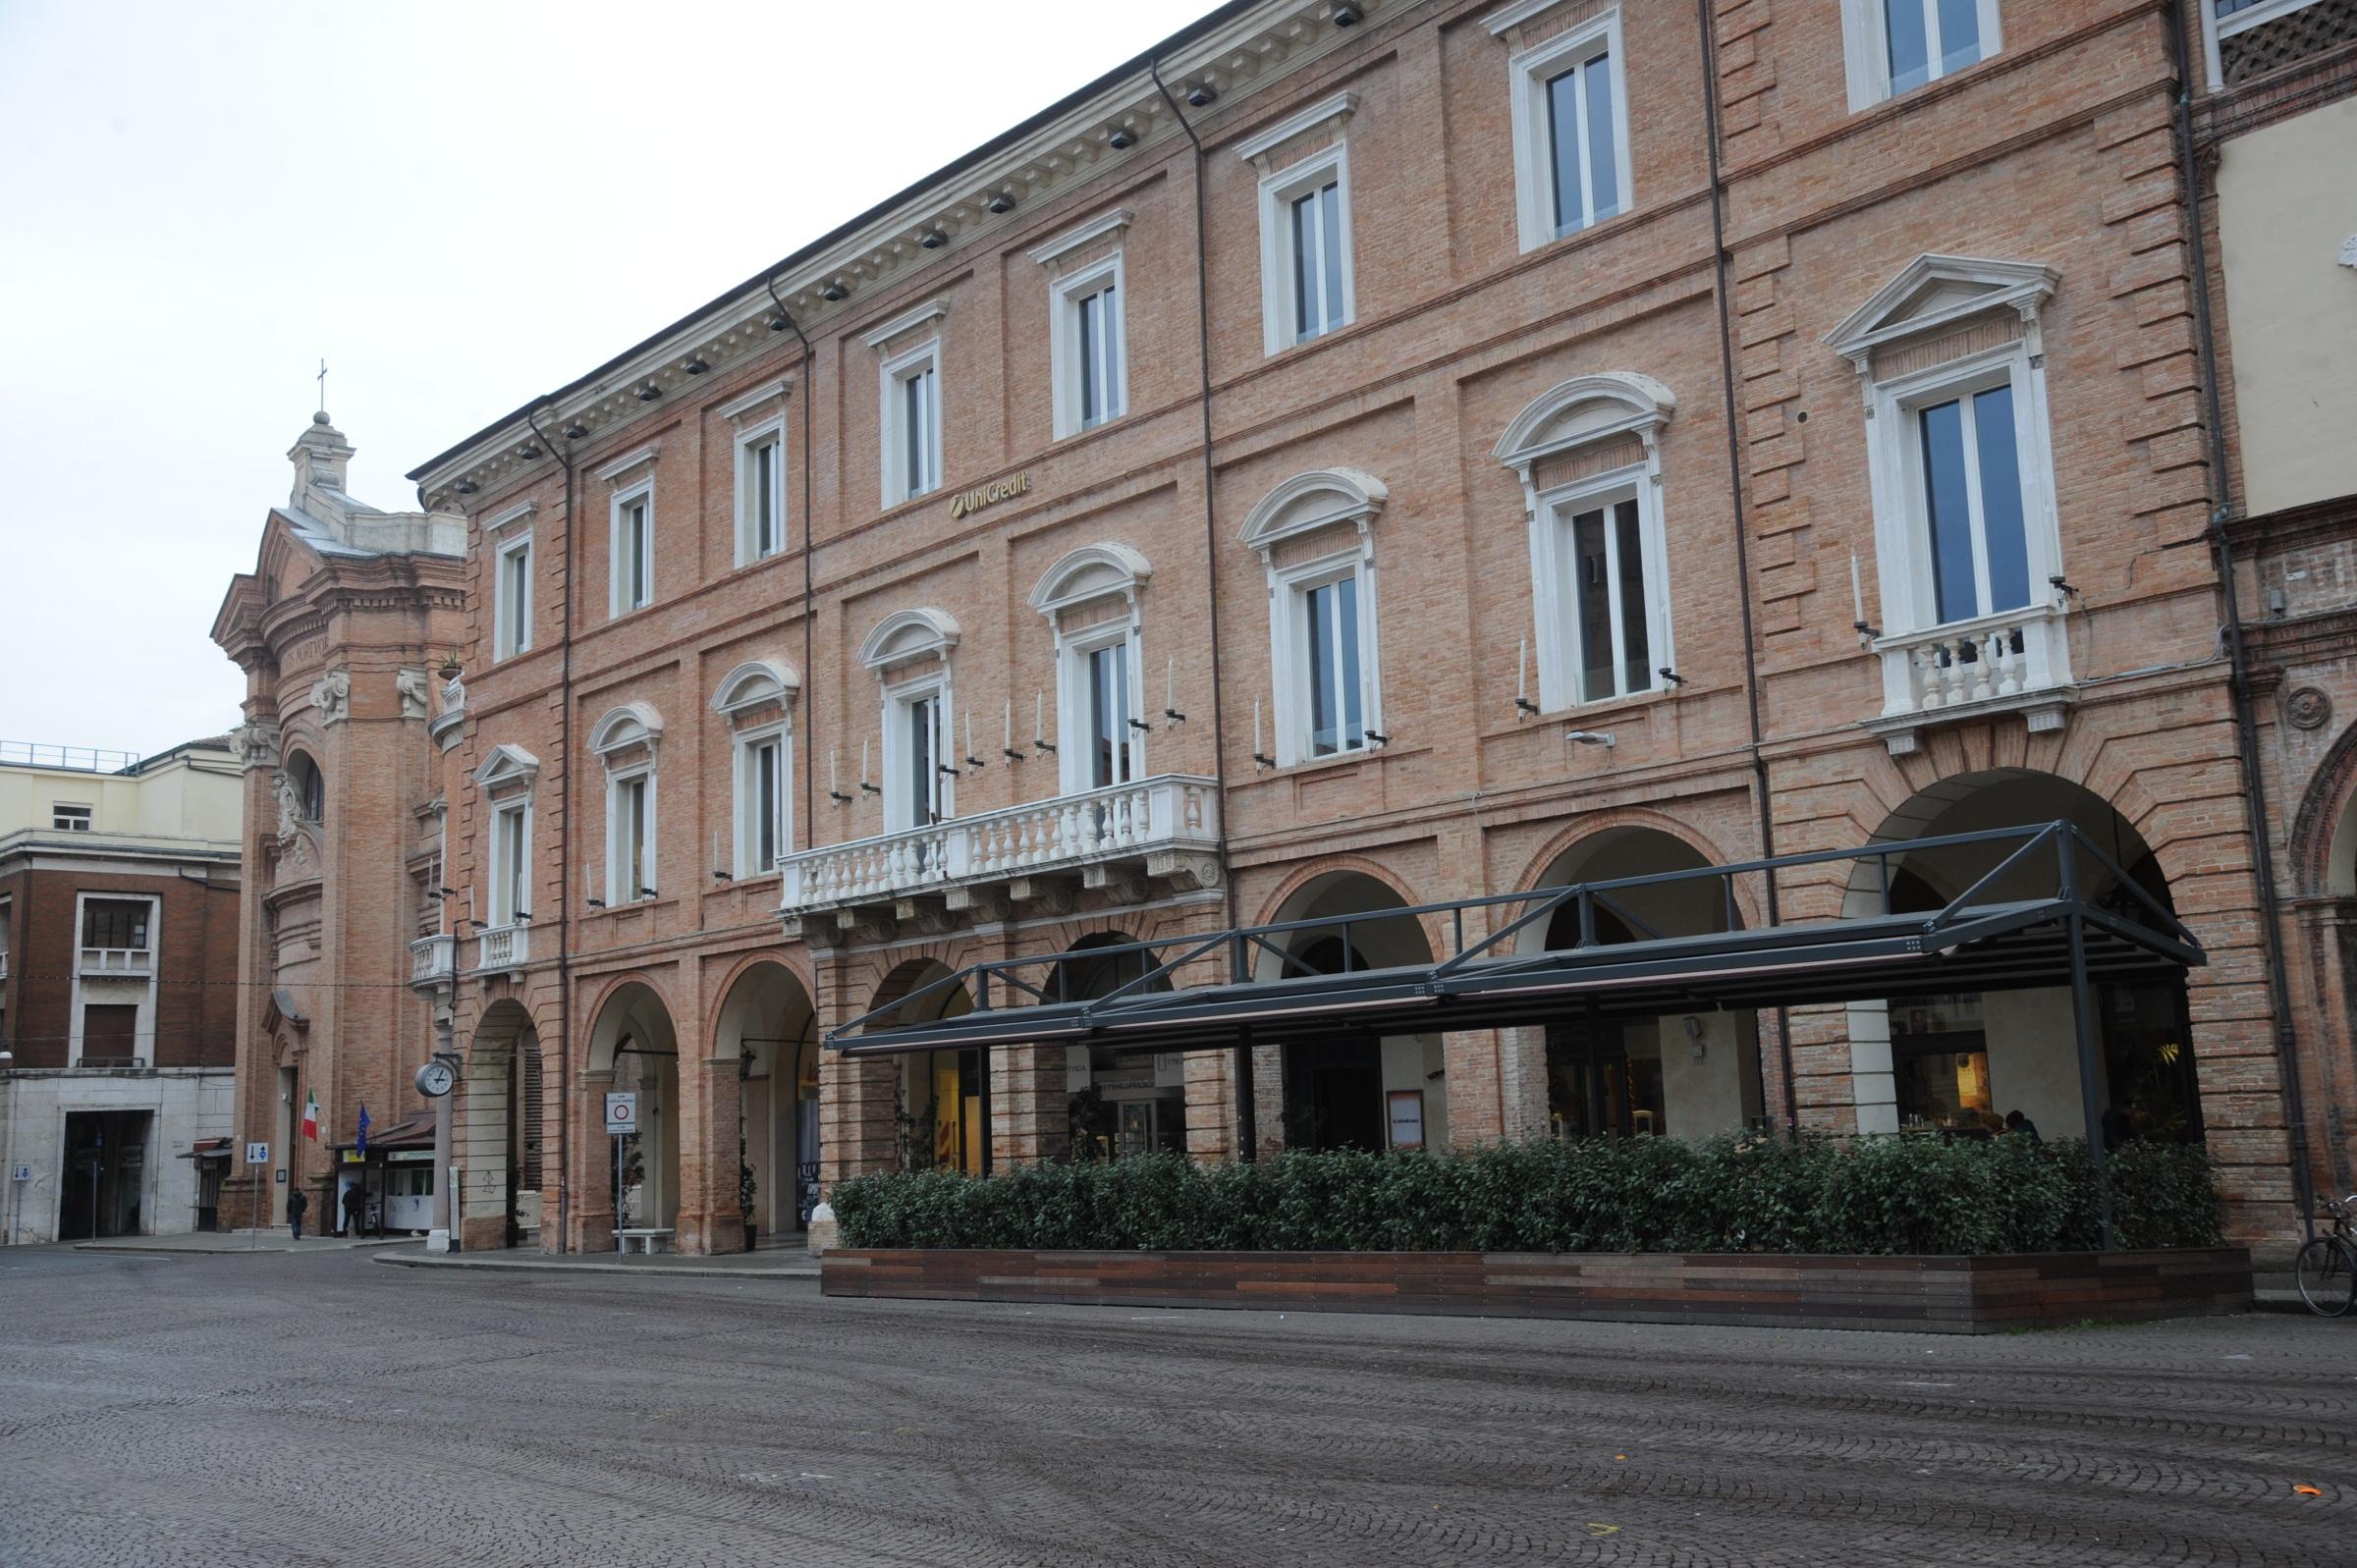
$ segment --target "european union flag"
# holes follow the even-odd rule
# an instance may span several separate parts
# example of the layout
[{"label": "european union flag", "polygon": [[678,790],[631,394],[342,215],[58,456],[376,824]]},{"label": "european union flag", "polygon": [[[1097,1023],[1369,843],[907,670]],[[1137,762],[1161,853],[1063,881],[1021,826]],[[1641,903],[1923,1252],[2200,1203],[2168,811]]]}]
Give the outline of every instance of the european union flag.
[{"label": "european union flag", "polygon": [[356,1152],[364,1156],[367,1149],[367,1142],[370,1119],[363,1101],[359,1106],[356,1127]]}]

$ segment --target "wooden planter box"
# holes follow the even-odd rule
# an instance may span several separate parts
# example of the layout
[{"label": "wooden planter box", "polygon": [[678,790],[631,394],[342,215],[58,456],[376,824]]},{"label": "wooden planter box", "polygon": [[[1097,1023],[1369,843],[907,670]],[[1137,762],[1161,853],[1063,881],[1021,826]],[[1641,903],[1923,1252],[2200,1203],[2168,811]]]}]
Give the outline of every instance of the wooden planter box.
[{"label": "wooden planter box", "polygon": [[2251,1305],[2251,1266],[2245,1248],[1975,1257],[1895,1257],[1679,1254],[1284,1253],[883,1250],[832,1250],[822,1258],[822,1291],[832,1296],[1131,1306],[1343,1311],[1972,1333],[2096,1321],[2135,1321],[2242,1313]]}]

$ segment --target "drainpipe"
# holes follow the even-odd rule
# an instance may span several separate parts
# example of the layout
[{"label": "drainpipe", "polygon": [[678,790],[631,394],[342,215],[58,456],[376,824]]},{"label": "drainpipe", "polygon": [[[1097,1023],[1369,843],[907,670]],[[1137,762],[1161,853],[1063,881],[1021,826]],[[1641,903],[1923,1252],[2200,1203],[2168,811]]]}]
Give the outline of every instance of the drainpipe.
[{"label": "drainpipe", "polygon": [[[802,383],[796,390],[802,437],[800,455],[802,502],[803,656],[801,673],[804,682],[814,681],[814,535],[811,506],[813,459],[810,405],[815,368],[814,347],[778,294],[772,277],[764,277],[764,284],[787,330],[793,331],[802,350]],[[816,704],[806,700],[798,702],[802,791],[804,801],[801,816],[805,846],[816,847],[814,805],[814,749],[809,743]]]},{"label": "drainpipe", "polygon": [[572,772],[573,660],[575,559],[578,530],[576,510],[576,468],[568,440],[561,446],[549,440],[531,412],[525,418],[543,450],[554,453],[563,467],[563,507],[566,524],[560,637],[559,775],[563,782],[558,803],[560,870],[556,915],[560,1106],[558,1165],[561,1173],[556,1252],[570,1252],[570,1213],[574,1171],[570,1157],[570,1129],[574,1114],[571,1048],[570,925],[572,857]]},{"label": "drainpipe", "polygon": [[2169,0],[2168,21],[2177,92],[2174,110],[2186,217],[2209,463],[2216,477],[2217,501],[2208,525],[2221,598],[2246,817],[2254,847],[2254,870],[2261,909],[2261,944],[2274,1014],[2281,1098],[2293,1166],[2294,1193],[2305,1234],[2313,1237],[2316,1205],[2289,984],[2281,946],[2281,909],[2249,678],[2249,660],[2234,575],[2233,549],[2225,525],[2233,510],[2220,406],[2208,262],[2192,119],[2192,71],[2187,52],[2189,23],[2182,0]]},{"label": "drainpipe", "polygon": [[[1195,299],[1197,312],[1200,431],[1208,611],[1215,784],[1222,811],[1222,829],[1216,848],[1223,892],[1226,924],[1231,931],[1239,925],[1237,898],[1229,851],[1228,805],[1219,577],[1221,548],[1215,505],[1211,375],[1209,364],[1206,157],[1202,142],[1159,72],[1158,61],[1148,57],[1149,74],[1192,148],[1195,215]],[[1256,1161],[1249,1045],[1238,1058],[1238,1158],[1245,1162]]]},{"label": "drainpipe", "polygon": [[[1730,499],[1732,508],[1749,744],[1762,859],[1773,859],[1776,853],[1768,770],[1762,750],[1763,734],[1759,691],[1738,415],[1733,385],[1736,378],[1730,310],[1716,61],[1717,55],[1710,0],[1696,0],[1705,77],[1706,144],[1713,240],[1714,299],[1718,317]],[[1787,1007],[1776,1007],[1779,1053],[1782,1067],[1787,1137],[1797,1135],[1796,1088]],[[1766,871],[1765,914],[1770,927],[1781,919],[1775,873]]]}]

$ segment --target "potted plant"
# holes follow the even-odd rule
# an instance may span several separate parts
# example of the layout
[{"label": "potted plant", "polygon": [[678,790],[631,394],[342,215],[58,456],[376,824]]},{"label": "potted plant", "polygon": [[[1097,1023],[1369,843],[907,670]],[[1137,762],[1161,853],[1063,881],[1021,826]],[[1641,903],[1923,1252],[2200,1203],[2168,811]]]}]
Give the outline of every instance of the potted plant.
[{"label": "potted plant", "polygon": [[754,1217],[754,1200],[757,1189],[757,1183],[752,1167],[740,1159],[739,1188],[740,1215],[743,1226],[743,1251],[753,1251],[757,1238],[757,1225]]}]

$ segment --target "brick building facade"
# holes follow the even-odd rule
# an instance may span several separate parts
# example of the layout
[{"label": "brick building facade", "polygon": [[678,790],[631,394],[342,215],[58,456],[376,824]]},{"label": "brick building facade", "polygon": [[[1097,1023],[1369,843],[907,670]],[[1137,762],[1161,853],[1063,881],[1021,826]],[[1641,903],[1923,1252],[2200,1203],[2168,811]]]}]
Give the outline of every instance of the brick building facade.
[{"label": "brick building facade", "polygon": [[0,1244],[188,1231],[217,1224],[235,1062],[241,873],[238,766],[225,738],[214,736],[144,758],[0,743]]},{"label": "brick building facade", "polygon": [[[2052,993],[1390,1039],[1349,1049],[1256,1047],[1251,1119],[1261,1146],[1465,1141],[1541,1132],[1976,1127],[2009,1108],[2071,1132],[2091,1099],[2127,1134],[2208,1138],[2245,1237],[2290,1232],[2297,1130],[2344,1162],[2331,1098],[2338,903],[2285,915],[2310,940],[2305,1045],[2272,984],[2271,807],[2254,811],[2242,774],[2246,651],[2220,633],[2219,455],[2202,256],[2218,266],[2216,219],[2183,179],[2180,89],[2218,24],[2153,3],[1665,7],[1578,0],[1233,4],[413,473],[428,506],[465,514],[465,563],[432,579],[466,671],[431,723],[441,780],[388,749],[380,775],[446,804],[447,872],[469,913],[415,936],[420,985],[454,993],[465,1244],[610,1247],[618,1217],[700,1252],[797,1227],[823,1179],[884,1165],[1055,1159],[1081,1141],[1233,1157],[1244,1118],[1231,1054],[1134,1063],[1036,1046],[888,1061],[824,1052],[821,1034],[904,998],[908,1018],[983,1000],[944,980],[980,958],[1059,953],[1067,991],[1122,985],[1135,943],[1867,842],[1928,840],[1882,890],[1830,863],[1718,904],[1668,897],[1633,918],[1670,933],[1946,903],[1989,869],[1944,837],[2066,818],[2116,863],[2099,898],[2165,901],[2209,953],[2183,983],[2106,988],[2100,1082],[2083,1084]],[[1446,957],[1450,922],[1407,914],[1286,938],[1265,975]],[[618,1157],[601,1113],[609,1091],[636,1093],[642,1131]],[[2280,1064],[2326,1062],[2304,1123]],[[292,723],[283,679],[254,711]]]}]

